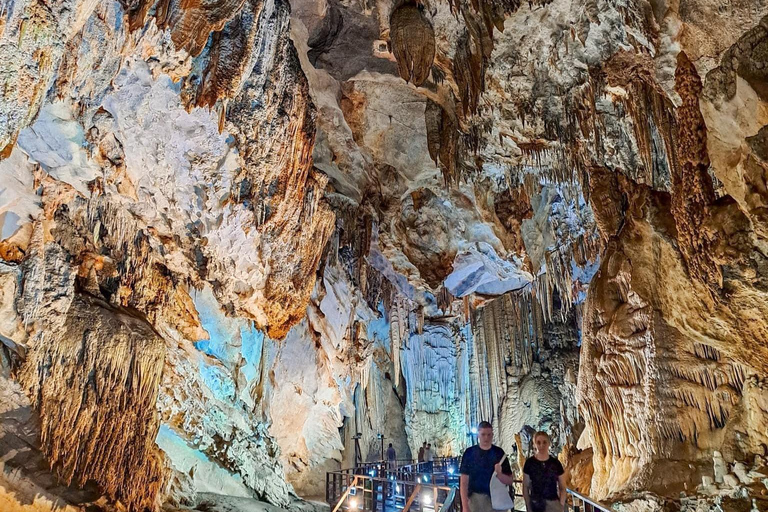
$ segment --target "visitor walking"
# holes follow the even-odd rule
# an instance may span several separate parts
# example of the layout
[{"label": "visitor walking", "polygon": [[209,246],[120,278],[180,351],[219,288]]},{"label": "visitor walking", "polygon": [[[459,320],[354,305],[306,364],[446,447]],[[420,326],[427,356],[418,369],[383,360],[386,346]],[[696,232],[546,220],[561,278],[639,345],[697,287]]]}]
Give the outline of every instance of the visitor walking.
[{"label": "visitor walking", "polygon": [[431,444],[430,442],[425,450],[424,457],[424,461],[426,464],[426,470],[429,474],[433,472],[433,468],[434,454],[432,450]]},{"label": "visitor walking", "polygon": [[550,455],[549,451],[551,443],[549,436],[546,432],[539,431],[534,436],[535,455],[526,460],[523,470],[523,496],[525,500],[527,512],[563,512],[567,494],[563,467],[558,459]]},{"label": "visitor walking", "polygon": [[392,471],[396,470],[396,452],[394,448],[392,443],[390,442],[386,453],[388,468],[388,470]]},{"label": "visitor walking", "polygon": [[427,443],[428,442],[424,441],[422,446],[419,449],[417,462],[420,463],[424,462],[424,458],[425,452],[427,448]]},{"label": "visitor walking", "polygon": [[460,467],[460,492],[462,507],[462,512],[493,512],[490,491],[490,482],[498,464],[504,479],[500,477],[501,481],[507,485],[512,484],[512,471],[504,452],[500,447],[493,445],[493,426],[486,421],[482,421],[478,426],[478,444],[467,449],[463,454]]}]

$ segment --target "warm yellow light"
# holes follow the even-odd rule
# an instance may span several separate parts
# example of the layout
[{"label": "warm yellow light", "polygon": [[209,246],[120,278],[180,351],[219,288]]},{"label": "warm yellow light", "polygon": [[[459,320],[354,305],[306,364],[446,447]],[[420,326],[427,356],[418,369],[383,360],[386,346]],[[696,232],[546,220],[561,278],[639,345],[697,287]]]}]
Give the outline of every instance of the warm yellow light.
[{"label": "warm yellow light", "polygon": [[356,509],[358,508],[358,504],[356,499],[352,498],[354,499],[350,499],[350,501],[349,505],[351,509]]}]

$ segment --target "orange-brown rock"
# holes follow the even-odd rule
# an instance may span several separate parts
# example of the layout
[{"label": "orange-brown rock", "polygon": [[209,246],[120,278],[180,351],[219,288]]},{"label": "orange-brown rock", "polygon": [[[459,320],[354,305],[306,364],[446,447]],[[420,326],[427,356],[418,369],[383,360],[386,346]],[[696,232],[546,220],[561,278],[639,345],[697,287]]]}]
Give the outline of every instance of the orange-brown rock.
[{"label": "orange-brown rock", "polygon": [[123,503],[131,511],[155,510],[158,504],[156,499],[164,480],[161,457],[155,441],[159,423],[155,406],[164,362],[165,344],[146,321],[134,312],[115,309],[100,301],[83,295],[78,295],[73,299],[61,332],[42,332],[32,343],[20,377],[41,417],[43,452],[64,482],[83,485],[90,480],[96,481],[108,496]]},{"label": "orange-brown rock", "polygon": [[435,56],[435,40],[434,31],[430,22],[424,15],[422,5],[414,2],[406,2],[395,8],[390,17],[390,34],[392,50],[398,64],[398,70],[401,77],[417,86],[421,86],[428,78]]}]

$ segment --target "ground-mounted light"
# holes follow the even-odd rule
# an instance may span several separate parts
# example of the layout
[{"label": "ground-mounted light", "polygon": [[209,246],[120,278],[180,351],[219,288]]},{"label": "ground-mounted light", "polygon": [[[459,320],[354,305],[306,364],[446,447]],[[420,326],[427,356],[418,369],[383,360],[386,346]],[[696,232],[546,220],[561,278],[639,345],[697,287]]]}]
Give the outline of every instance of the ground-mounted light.
[{"label": "ground-mounted light", "polygon": [[395,489],[397,493],[400,493],[401,489],[400,485],[398,484]]},{"label": "ground-mounted light", "polygon": [[358,507],[358,503],[356,499],[350,499],[349,504],[349,508],[352,509],[357,509]]},{"label": "ground-mounted light", "polygon": [[453,475],[455,470],[454,469],[452,466],[448,468],[448,473],[451,475]]},{"label": "ground-mounted light", "polygon": [[429,506],[432,505],[432,499],[431,495],[428,494],[424,494],[422,497],[422,504]]},{"label": "ground-mounted light", "polygon": [[476,427],[472,427],[471,430],[471,434],[475,435],[476,433],[477,435],[478,431]]}]

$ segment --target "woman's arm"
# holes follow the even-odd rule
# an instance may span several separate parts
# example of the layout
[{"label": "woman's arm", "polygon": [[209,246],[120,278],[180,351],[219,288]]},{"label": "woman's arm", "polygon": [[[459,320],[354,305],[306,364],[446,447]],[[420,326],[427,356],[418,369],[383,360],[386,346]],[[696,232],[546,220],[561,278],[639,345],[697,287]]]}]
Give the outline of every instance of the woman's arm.
[{"label": "woman's arm", "polygon": [[559,492],[559,497],[561,505],[565,506],[565,504],[567,497],[567,488],[565,476],[564,474],[558,476]]},{"label": "woman's arm", "polygon": [[508,475],[501,472],[497,472],[496,475],[497,477],[504,485],[511,486],[513,485],[515,481],[513,475]]},{"label": "woman's arm", "polygon": [[523,479],[523,499],[524,497],[527,512],[531,512],[532,510],[530,502],[529,489],[530,491],[530,478],[528,474],[524,474]]}]

